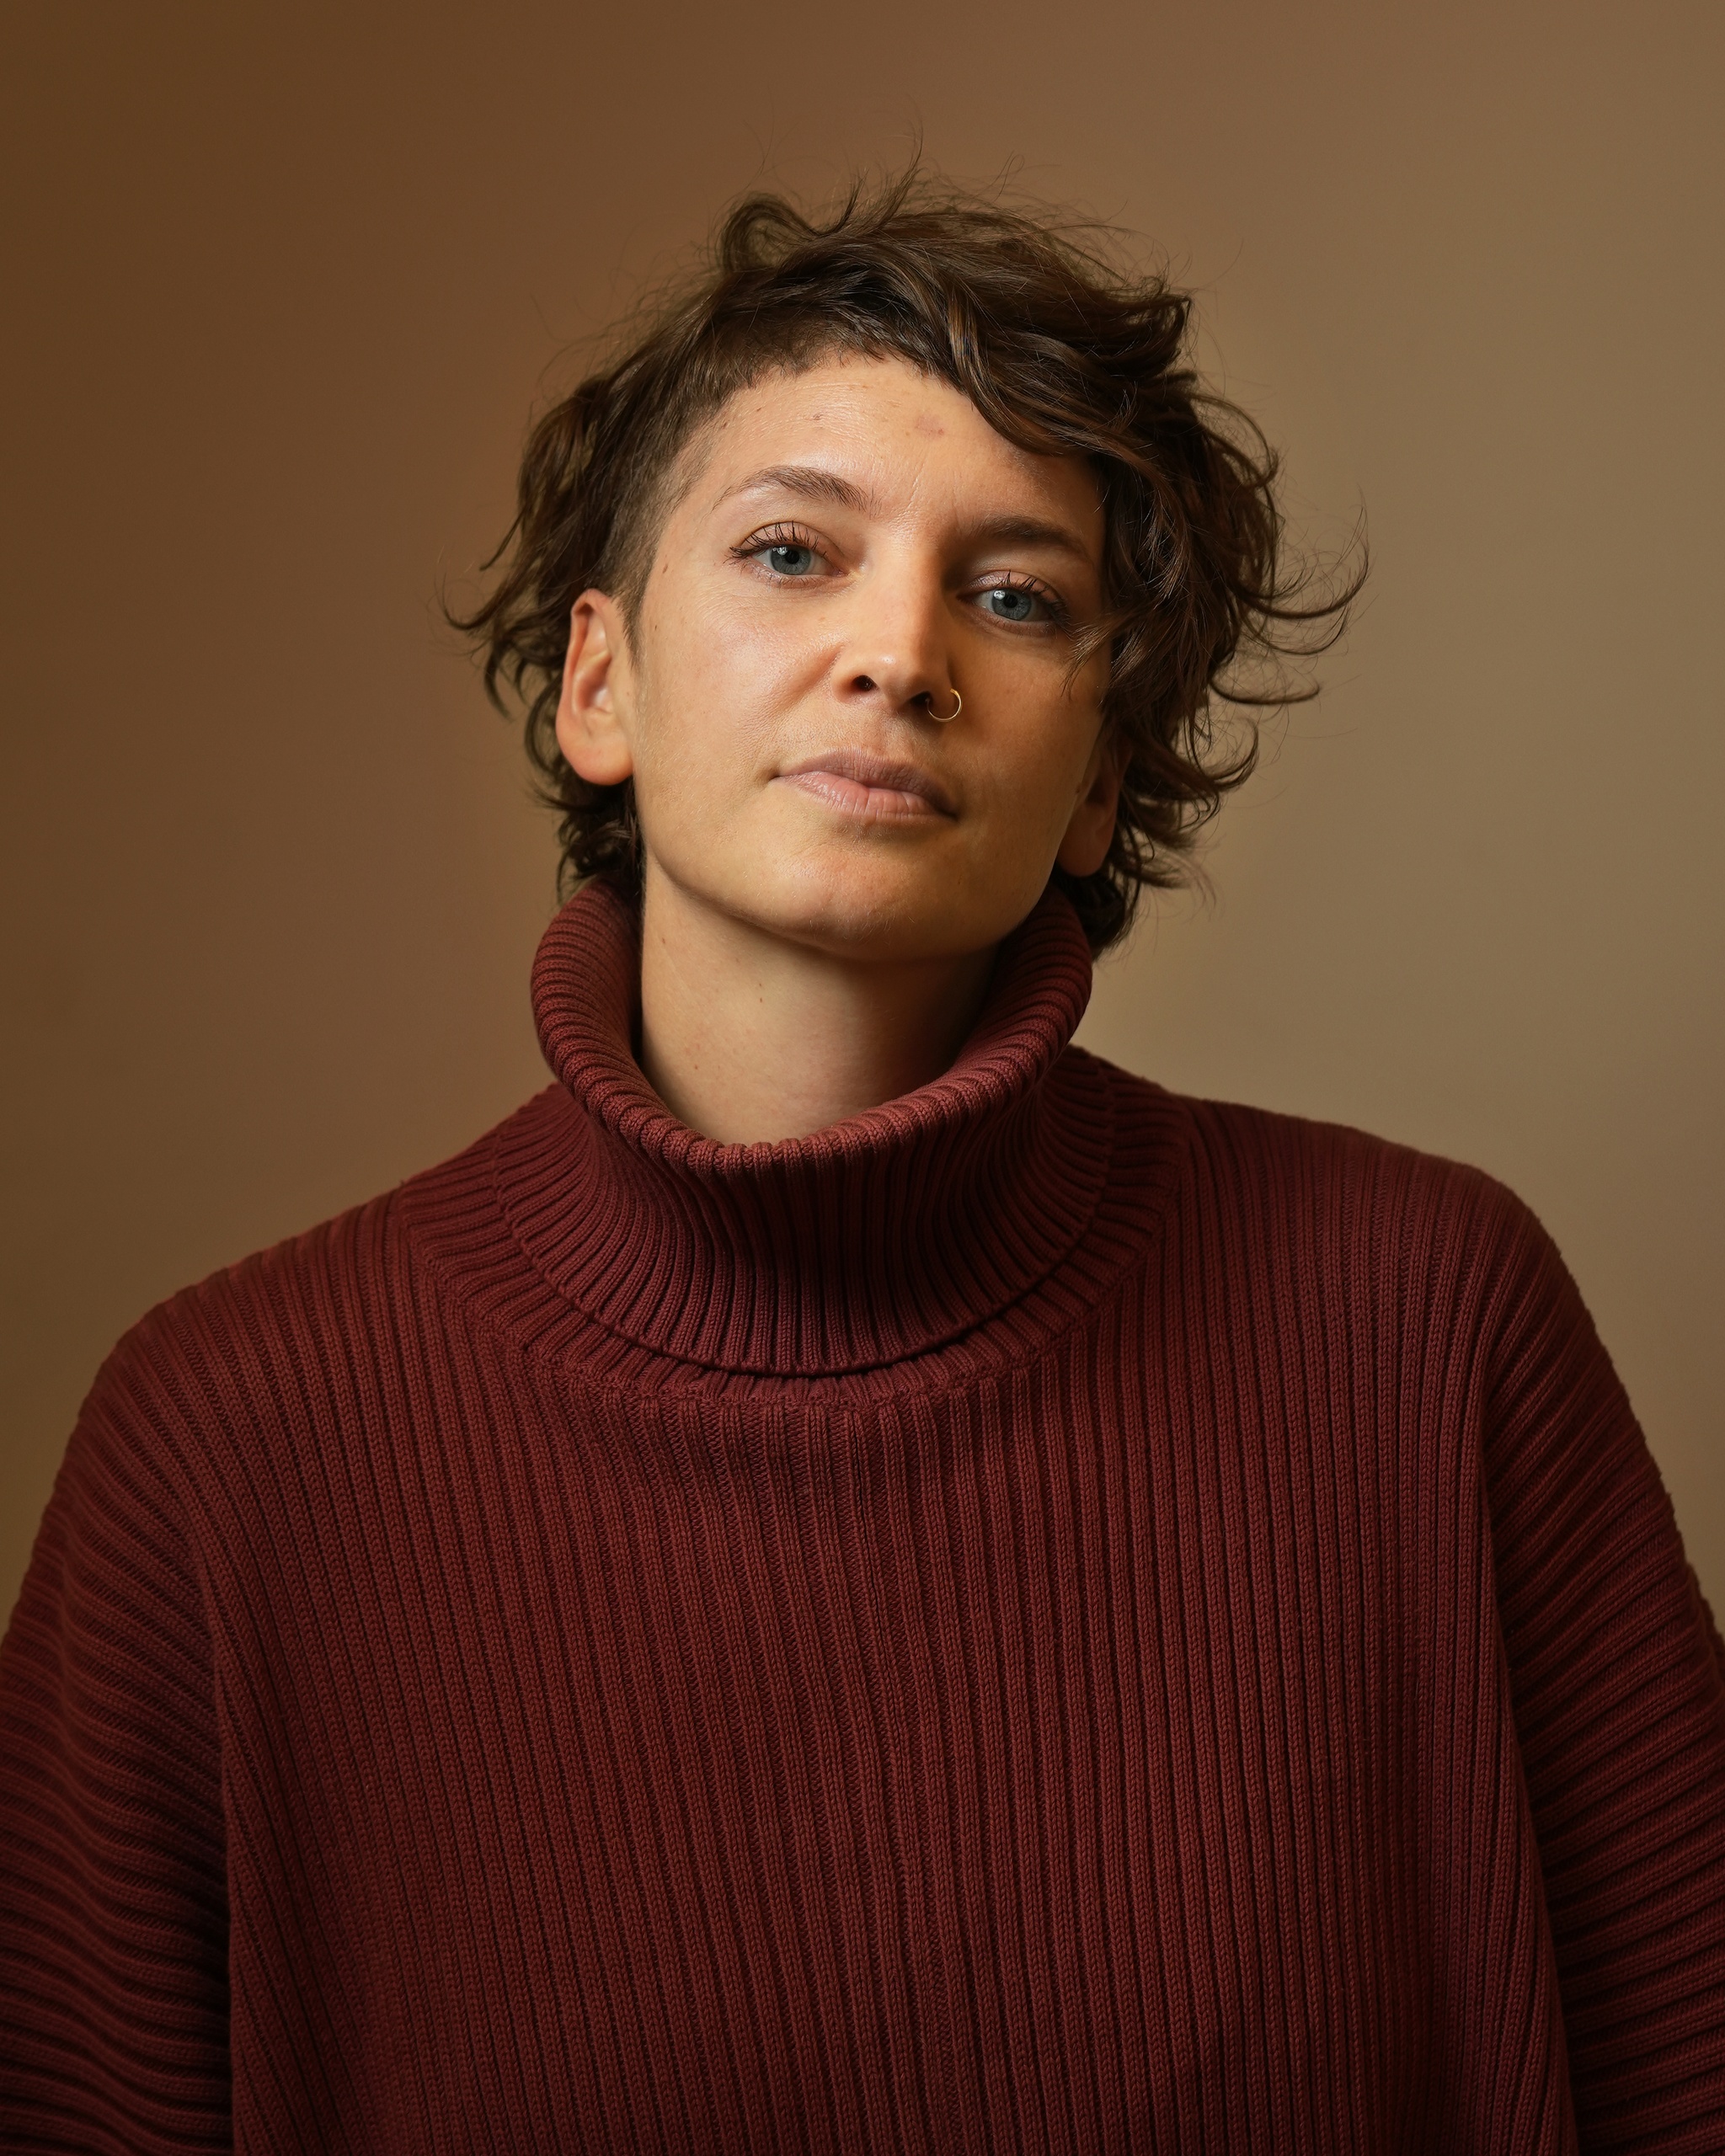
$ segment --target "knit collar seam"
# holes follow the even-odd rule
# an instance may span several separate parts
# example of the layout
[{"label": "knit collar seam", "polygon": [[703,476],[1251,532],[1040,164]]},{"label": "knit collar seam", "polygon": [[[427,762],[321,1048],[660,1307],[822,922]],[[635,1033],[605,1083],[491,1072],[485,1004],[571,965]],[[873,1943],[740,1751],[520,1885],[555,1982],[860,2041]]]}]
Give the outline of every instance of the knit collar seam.
[{"label": "knit collar seam", "polygon": [[488,1182],[490,1198],[510,1242],[525,1264],[556,1303],[614,1340],[665,1363],[717,1377],[750,1380],[764,1383],[865,1379],[873,1372],[894,1369],[953,1346],[1019,1306],[1061,1271],[1089,1235],[1108,1184],[1108,1161],[1112,1161],[1117,1119],[1109,1088],[1107,1159],[1081,1217],[1076,1217],[1071,1233],[1041,1269],[1024,1280],[1011,1295],[950,1332],[905,1353],[836,1369],[781,1371],[762,1370],[682,1355],[619,1326],[563,1289],[538,1260],[522,1235],[504,1190],[502,1128],[494,1133],[488,1148]]},{"label": "knit collar seam", "polygon": [[[689,1361],[633,1341],[560,1294],[535,1268],[535,1278],[564,1309],[594,1330],[650,1358],[669,1373],[660,1383],[633,1382],[563,1352],[545,1352],[502,1312],[483,1307],[444,1259],[427,1250],[409,1229],[407,1235],[414,1262],[435,1277],[446,1299],[525,1364],[547,1374],[564,1388],[601,1396],[620,1408],[665,1401],[748,1399],[795,1385],[799,1391],[797,1409],[841,1409],[861,1414],[909,1394],[933,1406],[1042,1364],[1125,1297],[1151,1263],[1166,1206],[1158,1206],[1102,1291],[1029,1342],[932,1381],[915,1382],[917,1365],[943,1363],[977,1333],[998,1325],[1018,1305],[1039,1294],[1061,1269],[1058,1267],[1027,1288],[1023,1295],[951,1339],[892,1362],[836,1372],[766,1374]],[[884,1377],[880,1393],[856,1391]]]},{"label": "knit collar seam", "polygon": [[[1001,1325],[1012,1312],[1045,1292],[1080,1257],[1108,1203],[1111,1180],[1103,1178],[1081,1228],[1055,1262],[1007,1301],[946,1339],[904,1356],[841,1370],[762,1372],[692,1360],[624,1333],[563,1292],[524,1246],[504,1203],[499,1175],[502,1125],[486,1134],[478,1161],[495,1228],[548,1304],[675,1374],[645,1385],[586,1366],[565,1350],[545,1352],[526,1334],[519,1321],[486,1305],[483,1294],[457,1265],[430,1246],[409,1211],[399,1223],[413,1262],[438,1281],[443,1299],[526,1362],[567,1383],[574,1380],[621,1402],[667,1397],[706,1396],[733,1387],[738,1395],[795,1385],[809,1399],[838,1402],[843,1390],[885,1380],[893,1392],[915,1390],[921,1399],[940,1399],[972,1389],[979,1381],[1038,1364],[1124,1294],[1151,1260],[1181,1177],[1189,1164],[1193,1137],[1189,1110],[1178,1096],[1162,1096],[1180,1108],[1181,1129],[1130,1221],[1123,1219],[1118,1233],[1127,1251],[1101,1290],[1023,1348],[991,1355],[985,1369],[971,1368],[931,1385],[915,1385],[911,1376],[917,1367],[948,1358],[979,1333]],[[1112,1082],[1120,1076],[1104,1063]],[[844,1402],[865,1408],[869,1401]]]}]

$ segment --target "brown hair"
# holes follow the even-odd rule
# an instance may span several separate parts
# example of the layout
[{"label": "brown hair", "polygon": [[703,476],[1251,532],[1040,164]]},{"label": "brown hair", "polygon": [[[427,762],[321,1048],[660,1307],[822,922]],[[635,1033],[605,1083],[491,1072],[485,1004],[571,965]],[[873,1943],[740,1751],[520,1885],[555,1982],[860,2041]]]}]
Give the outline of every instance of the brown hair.
[{"label": "brown hair", "polygon": [[[870,193],[859,187],[824,221],[769,194],[748,196],[725,216],[700,273],[626,327],[620,351],[539,419],[526,445],[514,522],[487,568],[508,557],[489,597],[452,623],[479,643],[492,701],[505,680],[526,706],[526,744],[547,803],[559,809],[564,885],[605,870],[638,889],[641,852],[631,784],[597,787],[577,776],[557,748],[554,727],[573,599],[589,586],[607,590],[635,617],[681,448],[734,392],[773,369],[800,370],[838,350],[901,358],[961,390],[1003,437],[1033,451],[1087,456],[1097,473],[1105,514],[1104,619],[1087,632],[1084,648],[1109,648],[1104,721],[1125,750],[1119,816],[1107,862],[1085,878],[1055,871],[1098,953],[1125,932],[1143,887],[1174,884],[1198,828],[1253,768],[1258,746],[1249,707],[1280,707],[1314,695],[1285,666],[1334,642],[1365,568],[1313,595],[1310,567],[1287,573],[1275,455],[1252,420],[1201,387],[1188,357],[1192,301],[1159,277],[1118,270],[1098,248],[1097,232],[936,186],[915,170]],[[1238,708],[1247,722],[1217,740],[1216,700]]]}]

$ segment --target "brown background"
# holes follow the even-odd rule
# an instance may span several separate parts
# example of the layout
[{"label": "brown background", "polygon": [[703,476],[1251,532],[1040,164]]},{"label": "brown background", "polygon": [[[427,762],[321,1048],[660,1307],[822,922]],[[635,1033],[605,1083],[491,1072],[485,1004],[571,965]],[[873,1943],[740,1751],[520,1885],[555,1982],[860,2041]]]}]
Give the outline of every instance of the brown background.
[{"label": "brown background", "polygon": [[1725,1605],[1721,848],[1722,321],[1721,12],[1698,5],[1044,4],[904,0],[859,8],[79,6],[14,7],[5,40],[5,1390],[0,1607],[9,1605],[77,1401],[116,1334],[163,1293],[452,1151],[540,1083],[525,974],[553,895],[550,830],[526,804],[515,748],[432,616],[438,577],[467,573],[502,526],[523,421],[571,339],[590,334],[763,173],[820,193],[856,161],[896,161],[915,126],[951,173],[985,180],[1016,158],[1023,185],[1128,221],[1203,290],[1210,361],[1287,448],[1295,513],[1328,544],[1365,504],[1377,563],[1370,600],[1319,707],[1295,715],[1210,852],[1215,901],[1169,906],[1101,982],[1086,1038],[1167,1083],[1345,1120],[1486,1165],[1530,1198],[1564,1246],[1644,1419],[1709,1593]]}]

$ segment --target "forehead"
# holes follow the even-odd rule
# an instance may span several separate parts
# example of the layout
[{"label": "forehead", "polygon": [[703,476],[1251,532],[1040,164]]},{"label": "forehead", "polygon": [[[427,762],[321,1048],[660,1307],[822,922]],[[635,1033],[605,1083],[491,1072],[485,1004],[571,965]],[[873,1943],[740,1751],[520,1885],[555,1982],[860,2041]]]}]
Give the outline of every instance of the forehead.
[{"label": "forehead", "polygon": [[1060,518],[1099,552],[1103,516],[1097,480],[1087,459],[1038,455],[1006,440],[959,389],[900,359],[859,356],[834,357],[795,373],[775,372],[739,390],[703,431],[697,446],[698,467],[686,495],[697,509],[714,510],[749,486],[752,477],[785,465],[829,469],[866,497],[870,510],[886,519],[909,516],[991,520],[1014,512]]}]

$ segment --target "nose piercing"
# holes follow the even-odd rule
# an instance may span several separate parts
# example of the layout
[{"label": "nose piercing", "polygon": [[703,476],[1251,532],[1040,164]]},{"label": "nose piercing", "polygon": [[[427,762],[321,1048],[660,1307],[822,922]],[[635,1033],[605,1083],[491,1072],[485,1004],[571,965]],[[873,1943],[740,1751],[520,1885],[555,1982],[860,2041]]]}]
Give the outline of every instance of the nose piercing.
[{"label": "nose piercing", "polygon": [[932,692],[924,692],[919,700],[924,702],[929,715],[937,723],[944,724],[950,723],[959,717],[962,708],[962,695],[953,687],[954,707],[949,714],[937,714],[932,709]]}]

